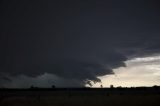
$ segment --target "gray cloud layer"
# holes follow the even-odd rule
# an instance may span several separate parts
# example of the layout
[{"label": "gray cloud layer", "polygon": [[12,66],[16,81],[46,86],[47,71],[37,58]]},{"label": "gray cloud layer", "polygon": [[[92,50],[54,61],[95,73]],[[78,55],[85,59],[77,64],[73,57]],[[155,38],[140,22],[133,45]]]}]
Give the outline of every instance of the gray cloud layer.
[{"label": "gray cloud layer", "polygon": [[159,33],[160,24],[159,17],[160,17],[158,4],[159,2],[155,0],[151,1],[138,1],[134,0],[121,2],[117,0],[113,1],[97,1],[91,0],[85,2],[81,1],[77,2],[69,1],[67,3],[64,1],[60,3],[58,2],[51,3],[47,2],[44,3],[40,2],[33,3],[20,1],[15,3],[3,1],[2,6],[3,8],[1,12],[2,16],[1,20],[3,29],[0,33],[1,35],[0,43],[1,47],[0,60],[1,58],[0,67],[1,79],[5,79],[9,77],[4,77],[4,73],[10,74],[11,76],[22,75],[35,77],[45,73],[49,73],[68,80],[76,80],[80,86],[85,85],[88,81],[99,82],[98,76],[102,76],[113,73],[112,69],[125,66],[124,61],[130,58],[158,53],[160,52]]}]

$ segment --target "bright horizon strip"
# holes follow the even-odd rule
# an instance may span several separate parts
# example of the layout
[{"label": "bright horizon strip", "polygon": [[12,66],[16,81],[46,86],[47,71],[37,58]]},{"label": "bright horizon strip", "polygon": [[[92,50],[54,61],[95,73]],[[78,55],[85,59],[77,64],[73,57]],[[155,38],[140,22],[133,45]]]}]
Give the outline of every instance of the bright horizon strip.
[{"label": "bright horizon strip", "polygon": [[[160,55],[155,55],[157,56],[151,56],[138,58],[134,58],[126,61],[126,67],[121,67],[117,69],[114,69],[115,75],[108,75],[101,77],[99,77],[102,81],[103,86],[105,87],[109,87],[110,85],[114,85],[115,87],[119,86],[126,87],[132,87],[145,86],[149,86],[160,85]],[[100,84],[96,84],[92,87],[100,87]]]}]

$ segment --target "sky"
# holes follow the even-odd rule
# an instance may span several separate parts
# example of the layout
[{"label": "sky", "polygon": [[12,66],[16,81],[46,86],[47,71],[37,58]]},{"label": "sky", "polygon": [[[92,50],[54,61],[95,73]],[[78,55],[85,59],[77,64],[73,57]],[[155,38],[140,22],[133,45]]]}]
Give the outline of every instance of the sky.
[{"label": "sky", "polygon": [[160,1],[158,0],[66,0],[57,0],[52,1],[46,0],[45,1],[39,0],[29,0],[25,1],[19,0],[0,0],[0,11],[1,15],[0,20],[1,24],[0,37],[0,46],[1,50],[0,55],[0,87],[12,87],[17,88],[22,87],[29,87],[33,85],[41,87],[49,87],[53,85],[60,87],[78,87],[89,86],[98,87],[101,83],[105,86],[113,85],[118,86],[148,86],[159,85],[160,68],[159,64],[160,60],[160,20]]}]

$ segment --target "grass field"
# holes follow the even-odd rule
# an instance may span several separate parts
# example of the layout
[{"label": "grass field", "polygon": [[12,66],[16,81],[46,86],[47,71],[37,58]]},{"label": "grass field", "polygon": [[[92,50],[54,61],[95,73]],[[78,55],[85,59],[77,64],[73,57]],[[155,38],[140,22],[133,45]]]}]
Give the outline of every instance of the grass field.
[{"label": "grass field", "polygon": [[6,92],[6,94],[5,96],[5,92],[0,92],[1,96],[0,97],[0,106],[144,106],[142,105],[149,106],[160,106],[160,94],[156,93],[133,93],[128,93],[130,94],[124,93],[127,91],[124,91],[120,93],[111,93],[107,91],[77,91],[73,91],[69,90],[71,91],[24,91],[18,92],[20,91],[14,92]]}]

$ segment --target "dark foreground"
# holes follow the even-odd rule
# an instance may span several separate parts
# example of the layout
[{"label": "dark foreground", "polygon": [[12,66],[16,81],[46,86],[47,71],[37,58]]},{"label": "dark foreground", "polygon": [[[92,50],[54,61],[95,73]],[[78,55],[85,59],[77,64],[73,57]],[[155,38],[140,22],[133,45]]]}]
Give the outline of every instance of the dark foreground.
[{"label": "dark foreground", "polygon": [[160,88],[158,87],[152,87],[150,88],[103,88],[99,89],[91,88],[67,88],[69,89],[64,88],[58,89],[59,88],[49,89],[36,89],[38,88],[32,89],[0,89],[0,106],[144,106],[160,106]]}]

